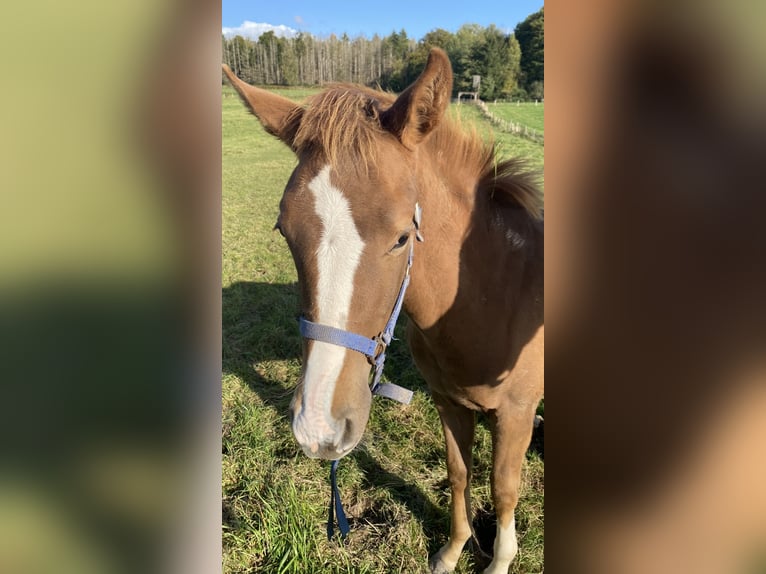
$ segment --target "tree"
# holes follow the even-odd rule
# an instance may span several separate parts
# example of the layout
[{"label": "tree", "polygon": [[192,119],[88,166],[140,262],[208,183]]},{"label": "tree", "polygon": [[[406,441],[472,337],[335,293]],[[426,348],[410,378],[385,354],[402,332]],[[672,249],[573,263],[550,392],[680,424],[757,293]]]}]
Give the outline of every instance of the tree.
[{"label": "tree", "polygon": [[532,92],[533,83],[536,91],[541,92],[544,81],[544,7],[539,11],[529,16],[515,27],[514,34],[518,41],[521,51],[521,59],[520,64],[522,76],[522,83],[527,92]]},{"label": "tree", "polygon": [[460,27],[454,36],[453,51],[449,56],[453,67],[454,85],[455,92],[462,91],[473,91],[472,75],[482,75],[481,65],[474,60],[481,50],[478,46],[482,41],[481,34],[483,29],[477,24],[466,24]]},{"label": "tree", "polygon": [[296,85],[298,82],[298,63],[294,48],[295,43],[280,37],[277,41],[277,55],[278,65],[281,72],[281,83],[284,85]]},{"label": "tree", "polygon": [[414,49],[414,42],[407,37],[406,31],[403,28],[399,33],[393,32],[382,41],[382,49],[384,60],[384,70],[380,80],[381,87],[397,92],[402,90],[408,86],[407,76],[407,63],[408,57]]},{"label": "tree", "polygon": [[277,38],[274,31],[270,30],[260,35],[258,42],[258,52],[261,57],[260,65],[263,72],[263,83],[270,84],[280,84],[280,71],[278,66],[277,49]]},{"label": "tree", "polygon": [[473,61],[478,73],[482,76],[481,97],[488,99],[494,99],[510,94],[516,84],[519,73],[520,52],[515,38],[505,34],[492,24],[483,30],[473,49]]},{"label": "tree", "polygon": [[519,88],[521,76],[521,69],[520,65],[521,55],[521,49],[518,41],[514,35],[509,35],[506,40],[507,44],[506,48],[508,53],[508,67],[501,90],[501,96],[506,98],[511,97],[514,92]]},{"label": "tree", "polygon": [[[542,97],[542,34],[538,38],[535,31],[542,31],[542,10],[537,19],[532,16],[516,27],[521,37],[505,34],[492,24],[486,28],[476,24],[465,24],[455,34],[443,29],[435,29],[427,33],[419,43],[411,39],[403,29],[384,38],[375,35],[370,40],[362,36],[352,39],[345,33],[340,38],[333,34],[323,40],[302,32],[291,38],[278,37],[273,31],[265,32],[255,41],[238,36],[230,39],[222,38],[223,59],[240,78],[253,84],[312,85],[342,81],[366,84],[397,92],[407,87],[423,70],[431,48],[440,47],[446,51],[452,64],[454,77],[454,91],[473,91],[472,80],[474,75],[482,76],[481,97],[487,99],[532,94]],[[525,69],[520,63],[525,54],[528,61],[536,48],[539,53]],[[523,36],[526,43],[526,53],[521,46]]]}]

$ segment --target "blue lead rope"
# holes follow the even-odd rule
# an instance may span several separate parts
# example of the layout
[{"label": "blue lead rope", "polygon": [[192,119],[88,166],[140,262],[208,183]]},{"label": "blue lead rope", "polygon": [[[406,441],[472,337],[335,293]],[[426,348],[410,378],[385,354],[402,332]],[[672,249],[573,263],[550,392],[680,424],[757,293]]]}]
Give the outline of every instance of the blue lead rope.
[{"label": "blue lead rope", "polygon": [[337,480],[336,473],[339,460],[334,460],[331,464],[330,478],[331,484],[331,498],[329,506],[327,529],[328,540],[332,540],[334,533],[334,529],[335,515],[337,514],[338,527],[341,535],[341,539],[345,540],[350,530],[350,528],[342,505],[339,492],[337,486]]}]

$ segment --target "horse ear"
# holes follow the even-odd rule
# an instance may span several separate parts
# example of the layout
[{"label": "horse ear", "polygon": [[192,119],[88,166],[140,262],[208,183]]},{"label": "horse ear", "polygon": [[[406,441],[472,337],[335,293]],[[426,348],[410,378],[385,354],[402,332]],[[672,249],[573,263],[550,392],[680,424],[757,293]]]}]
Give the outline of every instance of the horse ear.
[{"label": "horse ear", "polygon": [[226,64],[222,64],[222,68],[230,83],[238,93],[247,107],[259,120],[267,132],[277,137],[292,148],[295,135],[302,113],[302,109],[292,101],[286,98],[250,85],[238,78]]},{"label": "horse ear", "polygon": [[446,53],[438,48],[432,48],[424,70],[415,82],[402,92],[391,107],[381,114],[381,125],[395,135],[407,148],[412,149],[427,137],[430,132],[437,126],[450,101],[452,88],[453,76],[449,59]]}]

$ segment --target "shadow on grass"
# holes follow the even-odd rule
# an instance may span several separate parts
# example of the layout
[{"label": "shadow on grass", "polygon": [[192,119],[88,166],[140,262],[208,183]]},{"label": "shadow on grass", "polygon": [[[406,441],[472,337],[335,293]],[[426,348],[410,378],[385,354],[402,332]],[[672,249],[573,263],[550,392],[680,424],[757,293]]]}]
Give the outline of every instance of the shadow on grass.
[{"label": "shadow on grass", "polygon": [[[254,368],[256,364],[276,360],[294,360],[300,357],[301,341],[296,320],[298,315],[298,284],[273,284],[250,282],[237,282],[223,289],[222,302],[222,365],[224,373],[236,375],[253,391],[264,404],[276,410],[284,424],[289,424],[288,409],[292,394],[292,386],[263,374]],[[367,453],[360,449],[351,454],[365,474],[364,485],[388,489],[393,499],[405,505],[416,518],[422,522],[425,533],[432,545],[436,545],[440,534],[448,532],[449,526],[447,509],[437,508],[420,489],[402,478],[385,470]],[[391,347],[386,367],[386,373],[396,373],[397,382],[411,389],[427,392],[427,388],[412,363],[404,337],[405,321],[401,321],[396,333],[400,341]],[[352,522],[381,521],[372,509],[358,517],[352,517]],[[438,550],[436,546],[428,551]]]},{"label": "shadow on grass", "polygon": [[[276,360],[295,360],[300,357],[301,341],[297,326],[298,308],[298,284],[274,284],[251,282],[237,282],[223,289],[222,302],[222,364],[224,373],[236,375],[252,390],[265,405],[274,409],[285,424],[289,425],[288,409],[292,394],[292,384],[267,375],[268,369],[257,371],[254,365]],[[441,508],[433,504],[421,489],[400,476],[386,470],[364,450],[359,449],[351,455],[364,473],[364,487],[385,488],[393,499],[406,506],[414,517],[421,522],[425,536],[429,541],[429,555],[437,550],[449,530],[448,506]],[[386,376],[395,377],[397,383],[414,390],[428,393],[428,388],[414,366],[405,339],[405,320],[400,320],[396,333],[398,341],[391,347],[386,365]],[[359,516],[349,516],[352,523],[384,523],[386,518],[378,508],[364,509]],[[487,519],[488,510],[477,514],[477,523],[480,530]],[[491,549],[492,543],[489,535],[481,540],[483,548]],[[538,441],[533,440],[534,451],[542,452],[541,436]]]},{"label": "shadow on grass", "polygon": [[[442,538],[449,532],[449,515],[447,507],[441,508],[430,501],[423,490],[399,476],[386,470],[368,453],[360,449],[351,455],[364,473],[363,487],[386,488],[394,500],[406,506],[411,513],[421,524],[425,535],[428,541],[428,552],[429,556],[438,550],[443,542]],[[351,519],[351,524],[368,522],[377,523],[386,522],[388,518],[380,508],[368,508],[359,516]]]},{"label": "shadow on grass", "polygon": [[[256,371],[253,365],[276,360],[295,360],[300,357],[301,339],[298,330],[298,284],[273,284],[249,282],[237,282],[223,289],[222,300],[222,366],[224,373],[238,375],[264,403],[276,409],[286,418],[293,386]],[[393,372],[397,382],[413,390],[428,392],[428,388],[412,363],[405,339],[405,320],[400,320],[395,333],[396,343],[389,349],[385,372],[387,377]]]},{"label": "shadow on grass", "polygon": [[291,394],[283,383],[261,374],[254,368],[255,364],[273,360],[293,360],[299,358],[301,343],[295,320],[298,314],[297,299],[297,284],[275,284],[248,282],[238,282],[222,290],[222,372],[236,375],[268,406],[273,407],[286,421]]}]

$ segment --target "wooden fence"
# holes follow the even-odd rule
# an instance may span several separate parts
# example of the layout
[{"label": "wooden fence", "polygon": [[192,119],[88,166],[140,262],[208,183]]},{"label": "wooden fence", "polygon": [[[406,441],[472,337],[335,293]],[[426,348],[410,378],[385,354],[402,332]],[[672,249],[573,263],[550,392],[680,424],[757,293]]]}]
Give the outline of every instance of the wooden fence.
[{"label": "wooden fence", "polygon": [[537,131],[524,125],[520,124],[497,117],[491,112],[485,102],[477,99],[474,103],[478,106],[484,116],[489,120],[491,124],[503,131],[515,134],[540,144],[544,145],[544,134]]}]

